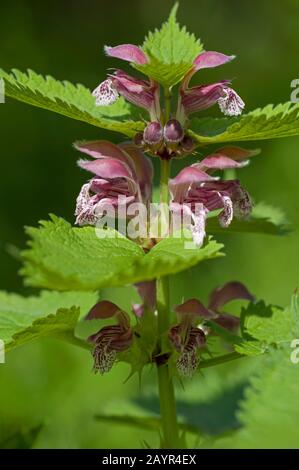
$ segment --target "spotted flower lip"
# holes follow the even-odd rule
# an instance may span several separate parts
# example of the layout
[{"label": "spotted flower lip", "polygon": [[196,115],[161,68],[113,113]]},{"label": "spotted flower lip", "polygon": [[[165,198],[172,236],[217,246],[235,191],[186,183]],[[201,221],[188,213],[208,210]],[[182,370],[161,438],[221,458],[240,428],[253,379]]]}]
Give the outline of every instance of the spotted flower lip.
[{"label": "spotted flower lip", "polygon": [[180,318],[184,318],[201,319],[203,322],[211,320],[217,323],[224,328],[233,331],[237,330],[240,322],[238,317],[225,312],[222,310],[225,305],[234,300],[245,300],[252,302],[256,299],[242,282],[236,281],[231,281],[214,289],[211,293],[209,299],[207,308],[201,301],[196,298],[189,299],[183,303],[175,307],[175,311],[179,314]]},{"label": "spotted flower lip", "polygon": [[214,105],[218,100],[224,96],[225,90],[230,83],[228,79],[211,84],[207,85],[201,85],[190,88],[180,90],[180,97],[178,105],[177,115],[177,119],[182,122],[186,119],[186,117],[193,113],[207,109]]},{"label": "spotted flower lip", "polygon": [[75,214],[77,216],[75,224],[84,225],[88,224],[95,225],[101,215],[103,206],[112,205],[115,209],[121,203],[125,205],[134,202],[141,202],[148,203],[151,196],[151,184],[153,176],[153,171],[151,162],[142,152],[130,143],[124,143],[117,146],[107,141],[93,141],[89,142],[80,142],[75,144],[76,149],[92,157],[94,160],[79,160],[78,165],[82,168],[90,172],[94,175],[90,181],[82,186],[77,202]]},{"label": "spotted flower lip", "polygon": [[220,109],[223,114],[227,116],[237,116],[241,114],[245,106],[245,104],[241,97],[230,87],[224,87],[222,96],[217,100]]},{"label": "spotted flower lip", "polygon": [[196,72],[205,68],[214,68],[229,62],[235,58],[234,54],[229,56],[215,51],[205,51],[198,55],[194,60],[192,68],[185,76],[181,84],[179,92],[179,99],[176,117],[183,124],[187,117],[192,113],[206,109],[217,103],[224,114],[230,116],[236,116],[241,114],[245,106],[244,102],[240,97],[230,86],[230,80],[225,80],[217,82],[213,84],[196,86],[190,88],[189,85],[191,79]]},{"label": "spotted flower lip", "polygon": [[117,100],[120,95],[124,97],[129,102],[148,111],[152,120],[158,119],[161,112],[159,98],[159,87],[157,83],[153,81],[144,80],[135,78],[123,71],[118,69],[104,81],[93,91],[93,95],[96,99],[96,104],[100,106],[113,104]]},{"label": "spotted flower lip", "polygon": [[114,303],[105,300],[97,303],[90,311],[86,317],[86,320],[115,318],[116,324],[103,327],[99,331],[88,338],[89,342],[93,343],[94,347],[93,351],[94,363],[94,371],[103,374],[109,371],[112,367],[117,357],[117,353],[124,351],[130,348],[133,340],[133,331],[130,326],[130,320],[128,315]]},{"label": "spotted flower lip", "polygon": [[188,302],[187,312],[180,306],[174,309],[178,315],[179,323],[170,328],[168,335],[169,341],[170,343],[179,354],[176,364],[178,371],[182,376],[191,377],[197,369],[199,361],[198,352],[199,349],[205,347],[206,343],[206,336],[204,330],[195,325],[195,321],[199,314],[202,314],[205,309],[203,305],[198,302],[198,306],[194,304],[193,299]]},{"label": "spotted flower lip", "polygon": [[250,197],[246,190],[241,186],[239,180],[220,180],[210,175],[211,171],[242,167],[250,157],[257,154],[257,150],[252,151],[243,149],[239,147],[223,147],[201,161],[183,169],[177,176],[169,181],[169,188],[171,195],[171,204],[170,208],[173,213],[188,213],[191,217],[192,223],[190,227],[194,243],[198,246],[202,245],[205,235],[205,220],[209,212],[221,209],[218,219],[221,226],[224,228],[228,227],[232,220],[234,215],[238,217],[246,217],[251,212],[252,206]]}]

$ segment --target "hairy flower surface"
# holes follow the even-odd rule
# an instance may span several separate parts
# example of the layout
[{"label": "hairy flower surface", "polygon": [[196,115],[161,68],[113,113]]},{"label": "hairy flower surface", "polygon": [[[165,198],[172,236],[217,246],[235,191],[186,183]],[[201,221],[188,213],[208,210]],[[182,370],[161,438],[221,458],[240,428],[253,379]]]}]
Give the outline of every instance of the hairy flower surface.
[{"label": "hairy flower surface", "polygon": [[213,68],[224,64],[233,60],[236,56],[229,56],[213,51],[207,51],[198,55],[194,60],[192,69],[187,73],[182,82],[179,91],[179,99],[176,117],[180,122],[184,123],[187,117],[191,114],[195,112],[201,111],[210,107],[217,103],[224,114],[230,116],[236,116],[242,113],[245,106],[244,102],[230,86],[230,80],[224,80],[212,84],[189,87],[190,80],[197,71],[206,68]]},{"label": "hairy flower surface", "polygon": [[[97,88],[93,91],[93,95],[96,99],[97,106],[103,106],[112,104],[117,100],[120,95],[124,97],[129,102],[139,107],[146,109],[149,113],[151,120],[156,120],[160,118],[160,87],[154,80],[144,80],[133,77],[122,70],[117,70],[112,74],[110,74],[106,80],[99,84]],[[129,44],[125,44],[113,47],[105,46],[105,51],[108,56],[116,58],[136,64],[143,65],[147,63],[148,59],[142,50],[137,46]]]},{"label": "hairy flower surface", "polygon": [[171,204],[170,208],[173,213],[189,214],[192,222],[190,227],[194,241],[197,246],[201,246],[205,236],[205,221],[209,212],[216,210],[221,210],[218,218],[220,225],[224,228],[228,227],[232,220],[234,215],[238,217],[245,217],[249,215],[252,209],[252,205],[250,197],[246,190],[241,186],[239,180],[220,180],[210,175],[216,170],[230,169],[243,167],[247,163],[247,159],[252,156],[257,154],[257,151],[249,151],[236,147],[225,147],[218,150],[213,154],[203,159],[200,163],[196,163],[183,169],[176,177],[170,180],[169,185],[171,196]]},{"label": "hairy flower surface", "polygon": [[242,283],[236,281],[232,281],[212,291],[207,308],[196,298],[189,299],[183,303],[175,307],[175,311],[178,315],[179,323],[172,327],[169,331],[168,337],[170,342],[176,351],[180,353],[176,364],[180,375],[190,377],[195,373],[199,363],[199,350],[205,346],[206,342],[206,337],[209,331],[204,322],[211,320],[224,328],[235,332],[239,326],[239,318],[228,313],[222,312],[222,307],[231,301],[238,299],[253,301],[254,297]]},{"label": "hairy flower surface", "polygon": [[[208,108],[218,103],[220,109],[226,116],[237,116],[241,114],[245,105],[243,101],[231,87],[231,80],[224,80],[205,85],[189,86],[191,78],[200,70],[207,68],[213,68],[227,63],[234,59],[233,55],[229,56],[215,51],[203,51],[195,58],[190,69],[182,79],[179,86],[176,112],[166,112],[161,102],[160,84],[151,78],[147,80],[134,77],[119,69],[107,77],[93,92],[97,106],[113,104],[120,95],[134,105],[148,111],[150,120],[146,125],[144,132],[138,132],[134,140],[136,145],[146,151],[165,159],[184,156],[194,151],[194,143],[187,133],[188,115]],[[140,47],[130,44],[123,44],[113,47],[105,46],[105,51],[108,56],[129,62],[134,66],[139,66],[151,65],[151,60]]]},{"label": "hairy flower surface", "polygon": [[109,371],[112,367],[117,357],[117,353],[127,350],[131,346],[133,338],[133,332],[130,326],[129,316],[115,304],[109,301],[100,301],[92,308],[86,317],[86,320],[99,319],[115,318],[117,323],[114,325],[106,326],[102,328],[96,333],[90,336],[88,340],[93,343],[94,347],[93,351],[94,363],[94,371],[103,374]]},{"label": "hairy flower surface", "polygon": [[196,318],[199,314],[194,311],[185,313],[184,311],[180,311],[176,310],[178,314],[179,323],[170,328],[168,336],[170,343],[179,354],[179,356],[176,362],[177,368],[181,376],[191,377],[197,369],[199,361],[198,352],[199,349],[204,347],[206,343],[206,337],[203,329],[195,326]]},{"label": "hairy flower surface", "polygon": [[94,176],[88,183],[84,184],[77,199],[76,211],[75,212],[77,224],[82,225],[90,224],[94,226],[103,214],[103,209],[110,205],[115,208],[121,203],[126,206],[133,202],[142,202],[146,204],[149,202],[151,195],[151,186],[153,174],[152,164],[148,158],[138,149],[130,143],[125,143],[118,145],[105,141],[94,141],[92,142],[78,143],[74,145],[78,150],[94,158],[94,160],[79,160],[78,165],[82,168],[92,173]]}]

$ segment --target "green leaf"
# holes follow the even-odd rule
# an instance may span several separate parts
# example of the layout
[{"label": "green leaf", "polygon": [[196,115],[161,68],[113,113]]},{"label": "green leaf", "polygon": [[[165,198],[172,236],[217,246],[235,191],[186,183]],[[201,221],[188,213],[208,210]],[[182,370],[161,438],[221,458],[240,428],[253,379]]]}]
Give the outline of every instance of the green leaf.
[{"label": "green leaf", "polygon": [[268,345],[273,345],[277,346],[283,343],[290,342],[293,338],[293,333],[294,325],[290,307],[283,309],[279,307],[271,305],[266,307],[265,302],[261,301],[256,304],[250,303],[247,307],[242,309],[241,317],[243,325],[245,339],[253,338]]},{"label": "green leaf", "polygon": [[283,350],[273,351],[262,361],[256,365],[256,373],[250,380],[250,386],[245,391],[245,397],[241,403],[237,416],[242,426],[241,430],[230,439],[218,442],[216,447],[239,448],[298,448],[299,436],[298,424],[299,420],[298,394],[299,382],[298,364],[292,363],[290,359],[290,350],[287,348]]},{"label": "green leaf", "polygon": [[[255,361],[248,360],[234,362],[232,365],[224,365],[220,367],[212,368],[195,376],[183,387],[177,387],[176,392],[176,397],[178,413],[182,421],[191,425],[200,430],[201,441],[207,437],[229,432],[236,429],[239,425],[234,414],[238,408],[238,404],[243,395],[244,388],[248,383],[248,377],[255,371]],[[151,387],[146,394],[137,396],[133,399],[135,404],[142,409],[139,413],[159,413],[159,398]],[[135,414],[135,410],[131,410],[130,414]]]},{"label": "green leaf", "polygon": [[197,142],[202,143],[209,144],[239,141],[249,141],[269,139],[284,137],[294,136],[299,134],[299,105],[288,102],[277,105],[268,105],[262,109],[259,108],[249,113],[239,117],[225,118],[195,118],[191,121],[189,133]]},{"label": "green leaf", "polygon": [[271,305],[267,305],[262,301],[255,303],[250,303],[247,307],[242,309],[240,320],[241,320],[241,329],[242,335],[245,340],[243,343],[235,346],[236,351],[242,354],[251,356],[261,354],[268,351],[273,347],[279,348],[289,344],[296,336],[299,326],[299,315],[290,307],[283,309],[279,307]]},{"label": "green leaf", "polygon": [[228,343],[237,344],[242,342],[242,338],[228,330],[228,329],[222,327],[215,322],[211,320],[210,320],[205,323],[211,328],[212,331]]},{"label": "green leaf", "polygon": [[98,231],[104,238],[97,238],[95,227],[74,228],[63,219],[52,216],[52,221],[41,222],[41,228],[27,228],[27,233],[31,236],[30,249],[23,252],[25,264],[22,274],[26,275],[26,285],[38,286],[60,290],[95,290],[103,286],[111,286],[118,283],[114,281],[123,273],[123,284],[127,283],[127,275],[130,279],[129,269],[135,260],[143,259],[144,251],[136,244],[122,236],[115,238],[116,232],[110,231]]},{"label": "green leaf", "polygon": [[292,320],[292,330],[294,337],[295,338],[299,338],[299,315],[298,296],[298,289],[296,289],[293,295],[291,300],[291,304],[290,308]]},{"label": "green leaf", "polygon": [[207,229],[208,233],[219,233],[223,234],[236,233],[262,233],[272,235],[282,235],[286,234],[291,230],[284,214],[280,209],[262,202],[255,205],[249,218],[243,219],[238,219],[234,218],[231,224],[227,228],[223,229],[219,224],[217,217],[212,217],[208,218]]},{"label": "green leaf", "polygon": [[30,70],[26,74],[15,69],[9,74],[0,69],[0,78],[3,78],[5,83],[5,94],[10,97],[23,102],[58,113],[76,120],[82,121],[95,126],[124,134],[131,137],[144,128],[144,124],[139,120],[133,120],[136,115],[137,110],[121,98],[113,105],[99,107],[95,105],[95,101],[91,94],[90,90],[82,85],[75,85],[66,81],[61,82],[56,80],[50,76],[44,77]]},{"label": "green leaf", "polygon": [[145,254],[141,247],[132,241],[111,230],[97,230],[100,239],[96,234],[96,229],[92,227],[74,228],[63,219],[52,216],[52,221],[42,222],[40,228],[28,228],[27,232],[31,237],[29,244],[30,248],[24,251],[22,255],[25,262],[22,272],[27,285],[44,287],[59,290],[96,290],[101,287],[123,285],[156,278],[162,276],[179,272],[193,266],[203,260],[213,258],[221,255],[220,250],[223,246],[210,238],[200,250],[190,242],[189,250],[185,246],[185,240],[176,238],[166,238],[156,245],[149,253]]},{"label": "green leaf", "polygon": [[203,47],[200,41],[196,39],[194,35],[187,32],[186,27],[181,27],[176,19],[176,15],[178,7],[178,3],[176,3],[173,8],[167,21],[162,25],[161,29],[150,32],[143,45],[144,52],[149,56],[150,60],[149,64],[143,65],[134,65],[134,67],[166,87],[170,87],[180,82],[186,73],[191,69],[193,61],[198,54],[202,51]]},{"label": "green leaf", "polygon": [[243,341],[242,343],[238,344],[235,345],[235,349],[237,353],[238,353],[242,356],[252,356],[252,357],[261,355],[267,352],[268,352],[268,348],[267,348],[259,342],[257,341]]},{"label": "green leaf", "polygon": [[32,448],[37,438],[43,427],[42,425],[38,425],[33,427],[28,428],[24,428],[9,432],[7,429],[3,430],[2,428],[2,433],[3,437],[0,435],[0,449],[28,449]]},{"label": "green leaf", "polygon": [[74,337],[74,329],[77,323],[80,313],[86,314],[91,307],[97,302],[97,295],[93,293],[79,292],[52,292],[44,291],[37,297],[23,297],[19,295],[4,292],[0,292],[0,338],[4,341],[6,352],[14,348],[42,337],[49,336],[65,340],[74,343],[80,342]]},{"label": "green leaf", "polygon": [[195,265],[202,261],[215,258],[224,255],[220,251],[223,246],[210,237],[201,249],[197,248],[191,241],[187,242],[190,244],[188,248],[184,247],[186,242],[184,238],[165,238],[160,242],[147,254],[139,265],[141,278],[145,273],[146,279],[150,279],[170,274],[175,274]]},{"label": "green leaf", "polygon": [[[98,421],[128,426],[131,426],[145,430],[159,432],[161,428],[161,422],[160,418],[153,416],[147,416],[143,417],[139,416],[124,415],[110,414],[97,414],[94,418]],[[180,423],[179,426],[180,429],[194,434],[199,434],[199,430],[194,426],[190,425],[186,423]]]}]

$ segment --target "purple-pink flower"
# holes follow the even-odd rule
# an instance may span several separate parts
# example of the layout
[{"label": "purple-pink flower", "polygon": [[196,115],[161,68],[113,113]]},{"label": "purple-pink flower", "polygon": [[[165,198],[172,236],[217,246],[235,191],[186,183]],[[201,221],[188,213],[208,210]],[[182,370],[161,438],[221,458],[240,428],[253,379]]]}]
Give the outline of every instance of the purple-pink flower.
[{"label": "purple-pink flower", "polygon": [[192,376],[198,367],[199,361],[199,350],[206,345],[206,338],[210,330],[205,323],[211,320],[224,328],[235,332],[239,326],[239,318],[222,311],[223,306],[233,300],[240,299],[253,301],[254,297],[242,283],[236,281],[232,281],[212,291],[207,308],[197,298],[192,298],[175,307],[179,322],[170,329],[168,335],[170,343],[176,351],[180,353],[176,363],[177,368],[180,374],[184,376]]},{"label": "purple-pink flower", "polygon": [[194,241],[197,246],[201,246],[205,236],[205,223],[208,212],[216,210],[222,210],[218,216],[219,223],[223,228],[228,227],[232,220],[234,215],[238,217],[246,217],[251,212],[252,206],[251,200],[247,191],[243,188],[238,180],[219,180],[211,175],[215,170],[221,170],[233,168],[240,168],[246,164],[248,158],[259,153],[256,151],[251,151],[242,149],[238,147],[225,147],[218,150],[213,154],[203,159],[200,163],[196,163],[183,169],[176,177],[170,180],[169,185],[171,196],[171,204],[170,209],[175,214],[187,215],[191,220],[190,228]]},{"label": "purple-pink flower", "polygon": [[[121,70],[116,70],[114,73],[109,75],[107,79],[98,86],[93,92],[93,96],[95,96],[97,106],[103,106],[113,104],[121,94],[128,102],[145,109],[149,112],[151,120],[156,120],[160,118],[161,111],[160,108],[160,89],[158,84],[152,80],[143,80],[133,77]],[[138,46],[127,44],[111,47],[105,46],[106,55],[128,61],[134,64],[143,65],[147,63],[148,59],[142,50]]]},{"label": "purple-pink flower", "polygon": [[138,46],[130,44],[123,44],[112,47],[106,45],[104,49],[107,55],[111,57],[118,58],[122,60],[127,61],[131,63],[142,65],[146,64],[148,61],[147,57],[143,51]]},{"label": "purple-pink flower", "polygon": [[80,151],[94,158],[94,160],[79,160],[78,165],[82,168],[90,172],[94,175],[89,182],[83,185],[77,200],[75,215],[77,224],[82,225],[90,224],[95,225],[97,221],[103,214],[103,209],[109,205],[116,208],[121,204],[127,205],[133,202],[142,202],[146,204],[150,201],[153,170],[151,162],[140,150],[130,143],[125,143],[117,145],[111,143],[107,141],[93,141],[91,142],[84,142],[75,144],[75,147]]},{"label": "purple-pink flower", "polygon": [[100,301],[92,308],[86,317],[86,320],[114,318],[116,320],[116,324],[103,327],[99,331],[88,338],[89,342],[93,343],[94,371],[103,374],[111,369],[117,357],[117,352],[122,352],[130,348],[133,340],[133,331],[130,325],[130,320],[128,315],[115,304],[109,301]]},{"label": "purple-pink flower", "polygon": [[156,306],[156,296],[157,298],[156,289],[156,279],[151,281],[146,281],[140,282],[135,284],[136,289],[142,300],[141,304],[132,304],[132,310],[136,317],[139,318],[143,316],[145,312],[149,312],[154,313]]},{"label": "purple-pink flower", "polygon": [[169,342],[179,354],[176,364],[178,371],[182,376],[191,377],[197,369],[199,361],[198,350],[206,345],[206,338],[204,330],[194,325],[195,321],[195,316],[188,314],[182,314],[178,312],[179,323],[171,328],[168,334]]},{"label": "purple-pink flower", "polygon": [[112,74],[93,91],[93,95],[96,99],[96,103],[98,106],[109,105],[116,101],[120,95],[124,97],[129,102],[139,107],[146,109],[149,113],[151,120],[157,120],[160,116],[159,86],[156,82],[138,79],[133,77],[121,70],[117,70]]}]

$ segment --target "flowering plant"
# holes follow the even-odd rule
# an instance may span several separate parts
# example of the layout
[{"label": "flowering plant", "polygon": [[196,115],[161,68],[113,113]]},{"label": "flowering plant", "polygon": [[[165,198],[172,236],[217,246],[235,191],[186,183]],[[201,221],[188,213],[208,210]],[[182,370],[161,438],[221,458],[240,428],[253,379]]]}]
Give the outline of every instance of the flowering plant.
[{"label": "flowering plant", "polygon": [[[295,297],[291,309],[280,309],[256,300],[253,294],[240,281],[230,281],[212,291],[207,307],[197,298],[183,299],[180,305],[171,305],[169,292],[172,274],[184,271],[202,261],[220,257],[224,246],[211,236],[223,232],[251,232],[279,234],[287,231],[283,220],[272,220],[266,209],[257,211],[248,192],[236,175],[260,150],[241,147],[233,143],[299,134],[298,106],[287,103],[276,108],[271,106],[244,114],[245,103],[227,78],[211,84],[191,85],[191,80],[199,78],[205,69],[229,64],[236,56],[204,50],[202,43],[178,25],[176,4],[161,29],[149,34],[142,47],[126,44],[105,48],[105,53],[112,59],[128,62],[136,72],[132,75],[120,69],[113,71],[91,92],[80,85],[62,84],[49,77],[45,79],[29,70],[28,75],[15,71],[12,75],[1,71],[8,96],[126,136],[126,141],[117,144],[104,140],[74,143],[75,149],[90,158],[79,159],[78,166],[90,174],[78,193],[75,210],[75,227],[61,218],[51,215],[51,220],[41,222],[41,227],[26,229],[31,239],[28,247],[22,254],[24,265],[22,271],[26,285],[51,290],[43,292],[33,300],[15,296],[9,328],[0,324],[0,331],[8,350],[42,336],[53,336],[89,350],[94,360],[93,370],[101,374],[108,373],[116,362],[124,361],[131,366],[131,374],[142,374],[143,368],[154,365],[157,370],[160,407],[158,425],[163,449],[187,446],[185,433],[191,428],[177,419],[174,383],[192,377],[202,369],[249,356],[270,354],[292,338],[299,326]],[[133,301],[130,312],[97,294],[102,287],[133,284],[140,299],[138,303]],[[233,315],[222,310],[227,303],[237,299],[243,302],[241,313]],[[199,118],[201,110],[213,109],[216,104],[225,118]],[[160,165],[159,202],[153,189],[154,162]],[[77,333],[78,324],[91,329],[90,334],[81,337]],[[185,159],[192,162],[177,172],[176,163]],[[287,330],[275,321],[280,311],[280,322],[288,325]],[[216,150],[206,150],[208,144],[216,144]],[[21,314],[17,307],[20,302],[24,305]],[[4,293],[3,303],[10,302]],[[21,321],[13,321],[21,315]]]}]

